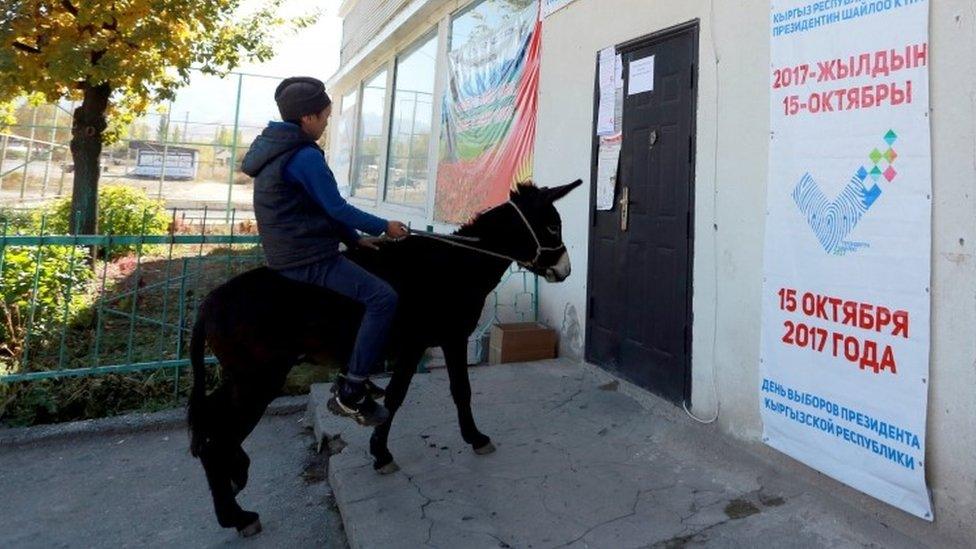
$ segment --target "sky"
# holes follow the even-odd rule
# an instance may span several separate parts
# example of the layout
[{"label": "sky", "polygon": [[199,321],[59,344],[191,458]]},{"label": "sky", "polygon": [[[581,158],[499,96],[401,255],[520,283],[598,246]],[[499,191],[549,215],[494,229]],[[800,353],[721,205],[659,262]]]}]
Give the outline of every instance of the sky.
[{"label": "sky", "polygon": [[[274,75],[284,77],[296,74],[304,74],[325,80],[335,72],[339,65],[339,52],[341,37],[341,21],[337,15],[339,0],[290,0],[284,12],[286,16],[302,14],[317,6],[321,12],[320,18],[314,26],[301,30],[296,35],[283,36],[274,59],[262,64],[250,64],[241,68],[243,72]],[[250,5],[259,4],[259,1],[252,0],[245,3],[245,9]]]},{"label": "sky", "polygon": [[[220,124],[233,127],[239,80],[241,77],[241,103],[239,122],[246,135],[253,134],[269,120],[279,118],[273,98],[274,90],[282,78],[295,75],[312,76],[325,81],[338,69],[341,38],[341,21],[336,14],[339,0],[290,0],[282,10],[285,16],[305,13],[310,7],[319,6],[321,14],[317,23],[294,34],[284,33],[278,38],[275,58],[263,63],[248,63],[235,70],[247,76],[231,75],[222,79],[195,73],[188,86],[179,90],[171,108],[172,125],[186,128],[182,137],[191,141],[209,141]],[[245,0],[243,10],[252,9],[261,0]],[[147,122],[155,127],[154,116],[149,116]],[[266,75],[274,78],[265,78],[251,75]]]}]

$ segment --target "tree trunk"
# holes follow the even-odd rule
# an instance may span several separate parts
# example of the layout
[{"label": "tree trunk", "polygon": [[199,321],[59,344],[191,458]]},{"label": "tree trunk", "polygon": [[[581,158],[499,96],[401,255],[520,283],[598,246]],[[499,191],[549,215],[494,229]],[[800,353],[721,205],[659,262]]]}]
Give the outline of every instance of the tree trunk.
[{"label": "tree trunk", "polygon": [[102,149],[102,135],[107,126],[105,115],[112,89],[107,83],[96,86],[85,86],[83,103],[73,112],[72,139],[70,145],[74,167],[72,201],[69,230],[70,234],[96,234],[97,226],[97,195],[100,172],[100,156]]}]

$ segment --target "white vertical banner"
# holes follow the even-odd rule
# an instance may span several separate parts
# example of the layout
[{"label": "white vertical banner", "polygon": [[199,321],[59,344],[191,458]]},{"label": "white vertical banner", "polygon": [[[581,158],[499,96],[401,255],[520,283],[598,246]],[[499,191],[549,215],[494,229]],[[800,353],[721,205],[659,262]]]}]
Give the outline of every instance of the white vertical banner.
[{"label": "white vertical banner", "polygon": [[843,0],[772,0],[770,17],[771,63],[771,135],[765,233],[760,382],[760,403],[765,443],[842,482],[919,517],[934,520],[925,478],[925,438],[930,340],[931,168],[928,79],[928,2],[924,0],[885,0],[866,2]]}]

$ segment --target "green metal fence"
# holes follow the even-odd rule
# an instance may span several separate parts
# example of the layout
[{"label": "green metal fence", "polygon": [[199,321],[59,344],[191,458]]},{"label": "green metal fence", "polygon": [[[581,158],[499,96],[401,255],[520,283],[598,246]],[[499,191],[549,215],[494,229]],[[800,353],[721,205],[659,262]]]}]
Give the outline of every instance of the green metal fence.
[{"label": "green metal fence", "polygon": [[[189,364],[186,351],[190,329],[200,300],[211,289],[233,275],[263,263],[257,234],[235,234],[234,212],[229,213],[230,223],[210,224],[205,214],[198,226],[172,223],[169,228],[179,227],[183,233],[123,235],[84,235],[70,236],[45,234],[43,219],[39,234],[16,234],[6,222],[0,230],[0,322],[0,383],[173,368],[178,386],[180,370]],[[174,211],[171,218],[176,221],[179,214]]]},{"label": "green metal fence", "polygon": [[[194,70],[191,86],[179,90],[172,100],[154,106],[127,126],[118,140],[104,147],[101,158],[101,183],[137,187],[180,208],[204,203],[227,212],[236,207],[239,215],[251,208],[251,181],[240,173],[239,163],[251,141],[278,113],[272,98],[280,77],[234,72],[222,77],[206,75]],[[71,194],[74,166],[69,148],[73,113],[78,103],[65,100],[49,104],[34,104],[23,98],[15,104],[15,124],[0,128],[0,203],[9,206],[35,204]]]},{"label": "green metal fence", "polygon": [[[187,351],[188,339],[200,300],[213,288],[233,276],[263,263],[258,237],[249,219],[238,223],[234,211],[216,213],[217,223],[208,218],[207,210],[197,219],[173,210],[169,235],[47,235],[43,219],[39,234],[20,234],[5,221],[0,227],[0,383],[4,383],[116,373],[169,370],[175,373],[174,392],[179,390],[179,374],[189,363]],[[537,316],[537,277],[513,266],[490,298],[471,342],[474,356],[484,356],[485,337],[493,322],[534,320]]]}]

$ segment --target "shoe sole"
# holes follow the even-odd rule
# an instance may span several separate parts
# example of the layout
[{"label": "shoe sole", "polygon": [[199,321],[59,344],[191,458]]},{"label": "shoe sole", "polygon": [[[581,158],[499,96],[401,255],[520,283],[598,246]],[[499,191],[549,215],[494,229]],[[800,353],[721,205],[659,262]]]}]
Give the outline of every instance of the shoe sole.
[{"label": "shoe sole", "polygon": [[336,397],[332,397],[327,402],[327,408],[335,415],[352,419],[360,425],[368,427],[374,427],[382,424],[388,419],[389,415],[385,408],[381,408],[382,412],[378,413],[374,416],[368,417],[360,413],[343,406]]},{"label": "shoe sole", "polygon": [[[377,386],[375,390],[369,390],[367,394],[371,398],[375,401],[382,400],[384,399],[386,394],[385,390]],[[338,394],[339,387],[338,383],[333,383],[330,388],[330,392],[334,395]]]}]

